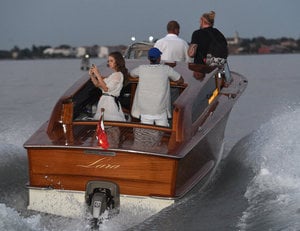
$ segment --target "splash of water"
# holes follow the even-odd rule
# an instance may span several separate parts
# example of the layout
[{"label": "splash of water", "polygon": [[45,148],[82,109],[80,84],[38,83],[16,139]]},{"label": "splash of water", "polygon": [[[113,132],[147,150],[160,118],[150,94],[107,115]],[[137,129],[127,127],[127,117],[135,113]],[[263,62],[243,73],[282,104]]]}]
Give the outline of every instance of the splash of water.
[{"label": "splash of water", "polygon": [[248,158],[247,162],[253,170],[255,176],[249,184],[246,192],[244,196],[248,199],[249,207],[244,211],[237,226],[241,230],[299,230],[300,224],[300,170],[299,168],[300,158],[299,154],[300,150],[300,144],[299,140],[300,134],[299,128],[300,124],[300,107],[281,114],[262,126],[255,134],[250,146],[252,147],[247,154]]},{"label": "splash of water", "polygon": [[0,204],[0,230],[22,230],[26,231],[27,230],[39,230],[40,217],[39,215],[35,215],[27,218],[24,218],[16,211],[15,210],[5,206],[4,204]]}]

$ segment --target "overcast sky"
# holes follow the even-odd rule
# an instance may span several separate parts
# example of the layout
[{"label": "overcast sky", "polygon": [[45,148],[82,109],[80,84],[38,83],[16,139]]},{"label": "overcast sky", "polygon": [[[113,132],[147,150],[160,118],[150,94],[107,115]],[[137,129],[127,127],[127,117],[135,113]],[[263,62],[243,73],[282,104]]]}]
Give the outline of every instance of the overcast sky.
[{"label": "overcast sky", "polygon": [[300,38],[300,0],[149,0],[41,0],[0,0],[0,50],[11,50],[15,45],[21,48],[29,48],[33,45],[40,46],[46,45],[57,46],[64,44],[73,46],[96,45],[114,45],[131,43],[130,37],[135,36],[137,41],[145,41],[150,36],[160,38],[166,34],[166,25],[169,20],[177,20],[181,26],[180,36],[189,42],[193,31],[199,28],[199,17],[205,12],[212,10],[216,11],[215,27],[221,30],[226,37],[233,37],[236,31],[243,38],[251,38],[261,36],[268,38],[290,37],[296,39]]}]

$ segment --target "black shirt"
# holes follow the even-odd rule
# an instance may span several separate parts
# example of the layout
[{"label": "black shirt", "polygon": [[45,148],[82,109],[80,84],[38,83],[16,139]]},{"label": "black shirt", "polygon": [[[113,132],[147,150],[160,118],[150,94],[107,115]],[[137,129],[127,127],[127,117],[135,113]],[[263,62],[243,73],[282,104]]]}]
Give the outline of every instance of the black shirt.
[{"label": "black shirt", "polygon": [[217,29],[212,27],[206,27],[208,28],[199,29],[193,32],[191,42],[191,44],[198,44],[198,45],[195,57],[194,58],[194,63],[201,64],[205,64],[204,60],[206,57],[208,52],[209,46],[212,40],[212,36],[218,40],[223,40],[227,43],[226,39],[222,33]]}]

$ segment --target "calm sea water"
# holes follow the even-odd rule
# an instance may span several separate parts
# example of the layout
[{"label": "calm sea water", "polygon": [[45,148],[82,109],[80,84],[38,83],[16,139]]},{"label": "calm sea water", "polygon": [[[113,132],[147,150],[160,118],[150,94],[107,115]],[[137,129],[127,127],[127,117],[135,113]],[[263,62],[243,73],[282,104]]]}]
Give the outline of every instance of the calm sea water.
[{"label": "calm sea water", "polygon": [[[106,222],[101,226],[100,230],[261,230],[286,230],[293,231],[300,230],[300,143],[299,139],[300,115],[300,75],[298,69],[300,54],[290,55],[233,56],[229,58],[231,69],[242,74],[248,78],[248,87],[233,109],[228,122],[225,135],[225,151],[227,155],[212,182],[204,189],[194,188],[190,194],[180,202],[148,218],[152,214],[146,208],[142,211],[134,208],[123,212],[114,219]],[[25,186],[28,180],[26,152],[21,146],[41,124],[48,119],[55,103],[68,87],[84,74],[80,69],[80,60],[0,61],[0,116],[0,230],[89,230],[88,222],[83,219],[71,219],[27,211],[27,191]],[[96,59],[91,62],[99,63],[105,60]]]}]

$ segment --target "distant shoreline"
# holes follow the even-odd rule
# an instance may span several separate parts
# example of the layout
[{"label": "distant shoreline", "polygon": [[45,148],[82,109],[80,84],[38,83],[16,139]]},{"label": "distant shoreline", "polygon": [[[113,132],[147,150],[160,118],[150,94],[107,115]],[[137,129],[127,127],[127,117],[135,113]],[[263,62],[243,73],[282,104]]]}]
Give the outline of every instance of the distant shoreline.
[{"label": "distant shoreline", "polygon": [[[92,46],[85,46],[73,47],[69,45],[61,45],[57,47],[45,46],[37,46],[33,45],[31,49],[27,48],[21,49],[16,46],[10,50],[0,50],[0,60],[15,59],[13,60],[22,59],[39,59],[62,58],[82,58],[85,54],[89,54],[90,58],[106,58],[110,52],[115,51],[125,52],[127,45],[105,46],[94,45]],[[236,35],[235,37],[231,38],[227,38],[228,47],[229,55],[242,55],[265,54],[296,54],[300,53],[300,39],[286,38],[285,37],[277,39],[267,39],[263,37],[258,37],[250,39],[244,38],[240,38]]]}]

